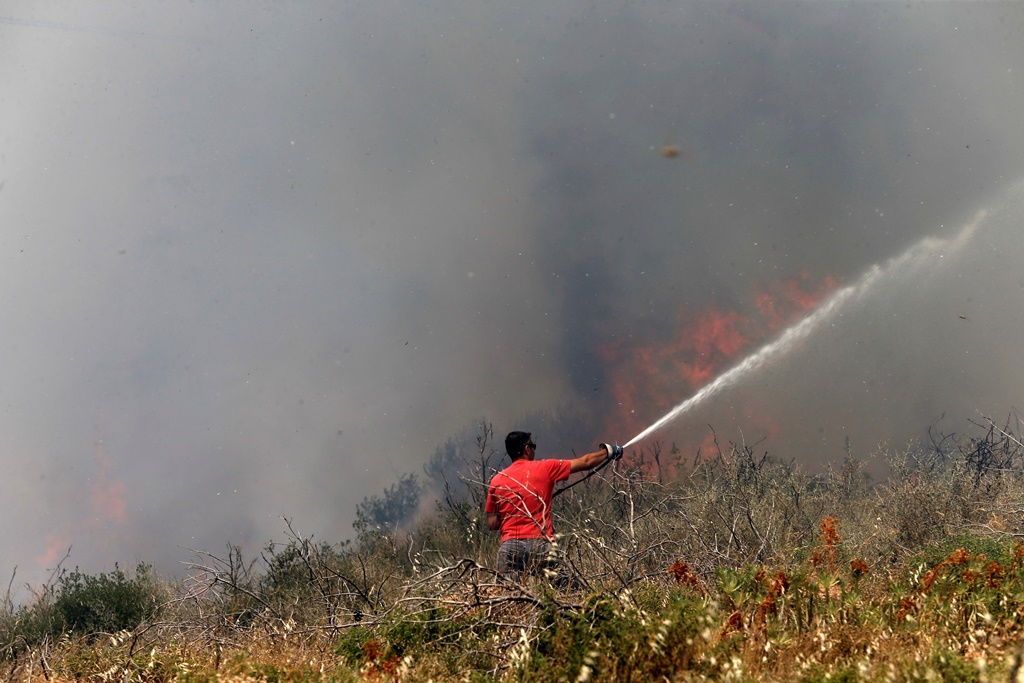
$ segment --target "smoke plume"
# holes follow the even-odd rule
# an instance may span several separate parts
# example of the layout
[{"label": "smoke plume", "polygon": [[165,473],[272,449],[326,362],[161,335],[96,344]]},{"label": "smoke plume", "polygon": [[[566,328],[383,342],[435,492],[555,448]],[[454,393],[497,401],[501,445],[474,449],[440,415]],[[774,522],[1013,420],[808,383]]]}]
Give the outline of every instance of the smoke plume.
[{"label": "smoke plume", "polygon": [[[27,580],[36,580],[71,548],[70,562],[89,572],[142,559],[173,573],[192,549],[249,548],[281,536],[283,518],[329,542],[349,536],[356,503],[423,464],[438,444],[479,416],[491,420],[499,437],[511,429],[533,429],[549,458],[608,439],[623,442],[714,376],[766,343],[828,296],[927,237],[952,238],[983,208],[989,213],[962,251],[882,283],[837,322],[658,436],[688,452],[706,443],[709,423],[723,439],[760,441],[767,451],[814,465],[919,438],[944,414],[954,430],[980,413],[1000,418],[1021,403],[1021,240],[1024,85],[1024,7],[1017,3],[573,2],[552,4],[433,2],[201,2],[108,6],[11,1],[0,18],[0,418],[6,528],[0,555]],[[523,415],[563,406],[584,412],[590,425],[559,451]]]}]

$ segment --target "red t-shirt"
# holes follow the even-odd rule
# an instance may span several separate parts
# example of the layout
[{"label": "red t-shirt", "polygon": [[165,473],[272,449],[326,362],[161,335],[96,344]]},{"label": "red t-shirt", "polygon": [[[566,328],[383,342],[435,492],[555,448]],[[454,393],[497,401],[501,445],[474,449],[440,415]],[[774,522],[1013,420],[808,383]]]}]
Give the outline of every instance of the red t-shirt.
[{"label": "red t-shirt", "polygon": [[569,461],[551,459],[531,461],[519,458],[501,472],[495,475],[491,481],[485,506],[485,512],[497,512],[501,519],[501,542],[510,539],[535,538],[554,538],[551,509],[554,483],[568,479],[570,472]]}]

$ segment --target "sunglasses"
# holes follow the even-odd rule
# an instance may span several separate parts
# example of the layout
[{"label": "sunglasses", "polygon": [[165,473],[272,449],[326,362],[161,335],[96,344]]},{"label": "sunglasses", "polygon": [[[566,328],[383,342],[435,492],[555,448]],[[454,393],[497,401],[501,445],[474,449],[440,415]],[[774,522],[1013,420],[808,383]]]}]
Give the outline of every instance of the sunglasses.
[{"label": "sunglasses", "polygon": [[535,450],[536,450],[537,444],[534,442],[529,442],[525,445]]}]

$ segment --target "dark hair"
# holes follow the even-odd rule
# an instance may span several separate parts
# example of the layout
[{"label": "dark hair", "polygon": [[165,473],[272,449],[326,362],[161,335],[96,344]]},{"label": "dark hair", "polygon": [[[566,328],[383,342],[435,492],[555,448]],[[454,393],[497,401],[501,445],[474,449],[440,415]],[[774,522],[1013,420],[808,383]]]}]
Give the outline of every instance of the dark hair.
[{"label": "dark hair", "polygon": [[532,441],[532,434],[528,432],[516,431],[512,431],[506,437],[505,442],[506,452],[513,460],[517,459],[523,455],[526,445]]}]

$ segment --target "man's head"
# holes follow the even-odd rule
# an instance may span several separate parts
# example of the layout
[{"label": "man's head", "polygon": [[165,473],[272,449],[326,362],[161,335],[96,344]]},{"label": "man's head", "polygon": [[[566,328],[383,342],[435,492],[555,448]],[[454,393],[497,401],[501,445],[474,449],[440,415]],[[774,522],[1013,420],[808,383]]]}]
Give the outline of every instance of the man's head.
[{"label": "man's head", "polygon": [[506,451],[513,461],[525,457],[532,460],[536,448],[536,444],[533,440],[531,432],[513,431],[508,434],[505,440]]}]

